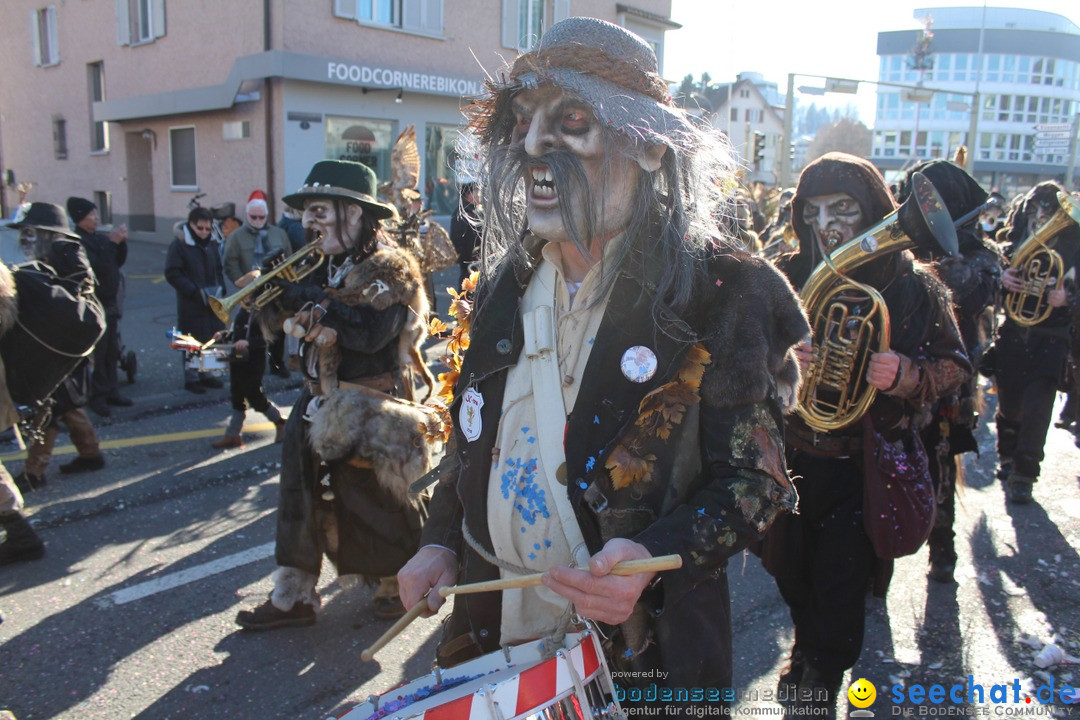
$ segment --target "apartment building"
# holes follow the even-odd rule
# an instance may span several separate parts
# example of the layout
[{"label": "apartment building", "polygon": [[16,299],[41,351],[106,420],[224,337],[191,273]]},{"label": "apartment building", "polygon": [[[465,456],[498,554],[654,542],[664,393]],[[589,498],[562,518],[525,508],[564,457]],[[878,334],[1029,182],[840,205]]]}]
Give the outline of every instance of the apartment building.
[{"label": "apartment building", "polygon": [[[759,72],[740,72],[733,83],[713,85],[714,109],[708,118],[713,127],[725,133],[746,169],[746,181],[751,182],[759,181],[769,185],[775,185],[779,179],[779,159],[782,147],[788,144],[783,140],[784,126],[784,100],[779,94],[776,83],[767,82]],[[756,135],[763,139],[758,158],[754,157]]]},{"label": "apartment building", "polygon": [[17,183],[34,182],[29,199],[62,202],[71,194],[94,198],[108,221],[127,223],[136,237],[168,240],[173,222],[186,216],[190,199],[204,192],[203,205],[234,201],[239,211],[253,189],[266,190],[275,216],[283,209],[277,199],[300,186],[313,162],[326,158],[357,160],[371,165],[381,180],[389,180],[391,146],[405,126],[415,125],[422,163],[421,186],[428,206],[448,214],[457,200],[454,144],[462,125],[461,109],[509,59],[529,48],[547,25],[571,15],[596,16],[627,27],[652,42],[662,60],[665,32],[670,29],[670,0],[636,0],[636,5],[596,0],[175,0],[6,0],[7,21],[0,29],[0,54],[5,72],[0,84],[0,164],[5,214],[11,211]]},{"label": "apartment building", "polygon": [[926,87],[943,92],[931,92],[879,85],[871,161],[884,169],[899,169],[920,160],[951,157],[958,146],[968,143],[972,102],[978,94],[975,123],[974,174],[984,185],[998,187],[1008,192],[1024,189],[1043,179],[1064,180],[1071,158],[1070,134],[1075,137],[1080,118],[1080,28],[1071,19],[1048,12],[1013,8],[976,6],[917,9],[914,14],[917,19],[931,19],[930,66],[919,70],[912,61],[912,53],[921,30],[883,32],[878,34],[879,82]]}]

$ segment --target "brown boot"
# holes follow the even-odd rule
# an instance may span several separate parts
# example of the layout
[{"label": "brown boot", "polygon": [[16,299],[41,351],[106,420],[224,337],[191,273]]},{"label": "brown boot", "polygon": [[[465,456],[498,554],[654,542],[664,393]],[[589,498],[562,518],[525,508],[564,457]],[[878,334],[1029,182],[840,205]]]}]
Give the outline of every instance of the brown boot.
[{"label": "brown boot", "polygon": [[241,436],[235,436],[225,435],[220,439],[212,443],[211,444],[214,449],[228,449],[239,448],[243,446],[243,441]]}]

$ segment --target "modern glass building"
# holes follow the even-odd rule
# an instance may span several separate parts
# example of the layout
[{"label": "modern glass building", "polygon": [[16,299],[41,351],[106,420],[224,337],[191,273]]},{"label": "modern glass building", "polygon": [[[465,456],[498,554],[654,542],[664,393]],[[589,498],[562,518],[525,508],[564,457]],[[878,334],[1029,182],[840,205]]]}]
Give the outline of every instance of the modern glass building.
[{"label": "modern glass building", "polygon": [[[913,52],[922,34],[921,30],[889,31],[878,34],[879,82],[925,87],[934,93],[879,84],[871,160],[884,170],[898,170],[928,158],[951,158],[959,145],[967,145],[974,154],[974,174],[986,187],[997,187],[1008,194],[1047,179],[1064,180],[1071,158],[1070,134],[1075,138],[1080,110],[1080,27],[1064,16],[1040,11],[997,7],[946,7],[915,10],[916,19],[930,18],[930,54],[920,69]],[[972,125],[971,103],[977,97],[976,143],[973,149],[966,139]]]}]

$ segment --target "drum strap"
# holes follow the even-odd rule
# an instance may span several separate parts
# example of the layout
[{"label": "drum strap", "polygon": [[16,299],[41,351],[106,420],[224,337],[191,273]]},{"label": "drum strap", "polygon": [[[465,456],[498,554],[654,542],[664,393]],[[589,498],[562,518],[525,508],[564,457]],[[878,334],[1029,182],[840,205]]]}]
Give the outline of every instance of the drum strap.
[{"label": "drum strap", "polygon": [[[568,495],[566,484],[564,436],[565,438],[566,414],[558,361],[555,312],[551,304],[529,303],[531,292],[527,292],[523,309],[524,351],[530,363],[539,450],[555,507],[565,535],[570,544],[575,567],[586,568],[590,555]],[[541,264],[533,281],[538,290],[551,292],[559,280],[553,262],[546,261]]]}]

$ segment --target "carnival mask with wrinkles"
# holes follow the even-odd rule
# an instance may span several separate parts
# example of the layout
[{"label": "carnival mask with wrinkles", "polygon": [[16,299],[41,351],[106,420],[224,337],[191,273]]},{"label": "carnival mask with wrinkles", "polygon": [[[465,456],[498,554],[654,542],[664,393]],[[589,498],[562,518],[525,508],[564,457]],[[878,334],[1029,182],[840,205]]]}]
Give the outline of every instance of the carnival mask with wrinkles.
[{"label": "carnival mask with wrinkles", "polygon": [[613,150],[612,137],[587,104],[551,84],[537,88],[522,90],[513,99],[514,124],[509,156],[523,165],[528,226],[535,235],[551,242],[565,242],[578,239],[588,247],[595,240],[603,241],[625,229],[632,215],[634,192],[643,170],[657,170],[666,147],[660,144],[634,156],[632,152],[623,153]]},{"label": "carnival mask with wrinkles", "polygon": [[[329,256],[339,255],[347,250],[359,233],[363,208],[357,203],[344,203],[344,216],[339,223],[339,204],[329,198],[313,198],[305,201],[302,217],[302,224],[305,229],[321,237],[321,249]],[[343,232],[345,237],[340,236]]]},{"label": "carnival mask with wrinkles", "polygon": [[818,240],[826,250],[831,251],[845,244],[857,236],[865,228],[864,214],[858,202],[851,196],[845,193],[836,193],[831,195],[814,196],[807,199],[803,206],[802,216],[803,222],[812,229]]},{"label": "carnival mask with wrinkles", "polygon": [[45,260],[56,237],[55,233],[27,226],[20,229],[18,240],[26,261]]}]

